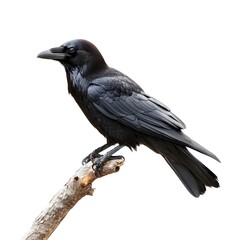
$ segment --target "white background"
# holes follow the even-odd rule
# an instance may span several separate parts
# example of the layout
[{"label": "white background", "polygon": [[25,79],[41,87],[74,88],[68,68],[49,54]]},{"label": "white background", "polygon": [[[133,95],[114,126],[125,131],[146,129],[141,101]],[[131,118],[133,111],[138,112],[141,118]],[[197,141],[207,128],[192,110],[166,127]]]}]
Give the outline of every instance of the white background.
[{"label": "white background", "polygon": [[200,154],[195,155],[218,175],[221,186],[219,189],[208,189],[205,195],[197,199],[190,195],[163,159],[143,146],[136,153],[123,148],[119,153],[125,156],[126,162],[119,173],[98,180],[93,185],[96,189],[93,197],[86,196],[74,207],[51,237],[51,239],[166,239],[238,239],[240,210],[239,177],[239,100],[240,26],[239,1],[84,1],[15,1],[1,1],[0,12],[1,35],[0,40],[1,77],[0,82],[0,154],[1,174],[0,213],[1,239],[19,239],[26,233],[35,217],[45,208],[52,197],[66,182],[80,165],[83,158],[95,148],[105,143],[105,139],[90,125],[72,98],[67,92],[67,84],[63,67],[58,62],[36,59],[37,53],[76,38],[86,39],[94,43],[100,50],[109,65],[123,72],[140,84],[145,91],[164,103],[187,124],[187,128],[184,132],[217,155],[222,162],[221,164]]}]

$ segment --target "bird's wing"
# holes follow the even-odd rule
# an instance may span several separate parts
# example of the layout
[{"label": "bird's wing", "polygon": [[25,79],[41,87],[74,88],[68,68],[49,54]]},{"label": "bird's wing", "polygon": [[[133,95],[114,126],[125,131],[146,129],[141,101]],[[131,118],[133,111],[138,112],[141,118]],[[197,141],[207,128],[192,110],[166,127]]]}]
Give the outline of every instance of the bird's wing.
[{"label": "bird's wing", "polygon": [[102,114],[127,126],[138,131],[152,136],[164,138],[184,146],[187,146],[200,152],[210,156],[216,159],[216,156],[200,145],[182,133],[181,129],[185,128],[185,124],[176,116],[165,105],[146,94],[140,89],[136,89],[133,83],[127,79],[118,77],[114,80],[103,78],[92,82],[89,86],[88,91],[88,95],[93,102],[94,105]]},{"label": "bird's wing", "polygon": [[93,101],[95,106],[99,111],[105,115],[126,125],[132,128],[137,129],[143,132],[148,131],[155,133],[155,132],[159,132],[162,128],[169,129],[181,129],[185,128],[185,124],[176,116],[171,112],[169,108],[157,100],[151,97],[133,84],[136,84],[123,76],[115,79],[114,83],[112,78],[102,78],[92,82],[88,89],[88,95]]}]

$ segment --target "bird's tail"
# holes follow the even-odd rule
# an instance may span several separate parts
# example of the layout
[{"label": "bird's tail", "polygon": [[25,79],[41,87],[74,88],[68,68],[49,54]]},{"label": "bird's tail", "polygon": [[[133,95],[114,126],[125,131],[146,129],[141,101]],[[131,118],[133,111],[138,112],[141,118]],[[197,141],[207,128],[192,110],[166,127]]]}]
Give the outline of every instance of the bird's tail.
[{"label": "bird's tail", "polygon": [[219,183],[216,175],[195,157],[185,148],[181,146],[176,146],[179,150],[179,155],[181,158],[181,160],[176,162],[171,156],[164,156],[165,159],[188,190],[193,196],[198,197],[199,197],[200,194],[204,194],[206,190],[205,186],[212,187],[219,187]]},{"label": "bird's tail", "polygon": [[193,196],[198,197],[206,191],[206,186],[211,187],[219,187],[219,183],[216,175],[188,151],[186,147],[178,145],[174,143],[162,141],[160,142],[155,139],[147,139],[147,142],[143,143],[156,152],[162,155],[167,162],[176,174],[187,189]]}]

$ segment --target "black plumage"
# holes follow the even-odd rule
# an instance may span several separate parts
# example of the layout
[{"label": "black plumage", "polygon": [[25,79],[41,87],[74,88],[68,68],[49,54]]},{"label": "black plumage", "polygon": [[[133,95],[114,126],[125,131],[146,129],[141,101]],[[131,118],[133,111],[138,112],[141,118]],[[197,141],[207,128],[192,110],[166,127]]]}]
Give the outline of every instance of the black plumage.
[{"label": "black plumage", "polygon": [[[108,67],[101,54],[93,44],[85,40],[74,40],[66,43],[59,47],[50,49],[39,54],[38,57],[43,58],[57,60],[65,67],[68,84],[68,90],[93,126],[107,139],[107,143],[94,151],[83,160],[83,164],[89,161],[95,156],[100,156],[99,160],[93,165],[97,175],[99,174],[102,164],[108,160],[110,156],[126,145],[131,149],[136,149],[138,145],[143,144],[157,153],[161,154],[177,175],[185,186],[193,196],[197,197],[205,192],[206,186],[213,187],[219,187],[219,183],[215,174],[205,166],[188,151],[187,147],[209,156],[219,161],[215,155],[185,135],[181,130],[185,128],[185,124],[176,116],[171,112],[169,108],[154,98],[144,92],[140,86],[124,74],[112,68]],[[103,156],[98,153],[115,144],[119,144]]]}]

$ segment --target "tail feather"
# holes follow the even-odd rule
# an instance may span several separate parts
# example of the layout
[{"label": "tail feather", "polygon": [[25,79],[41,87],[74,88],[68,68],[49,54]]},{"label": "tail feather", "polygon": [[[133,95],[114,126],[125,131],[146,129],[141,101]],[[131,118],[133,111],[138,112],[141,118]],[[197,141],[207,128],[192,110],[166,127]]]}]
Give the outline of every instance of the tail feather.
[{"label": "tail feather", "polygon": [[202,163],[194,156],[190,153],[186,147],[179,145],[175,143],[163,141],[155,138],[144,138],[142,143],[150,148],[154,151],[162,155],[169,165],[173,170],[187,189],[193,196],[198,197],[202,194],[204,194],[206,190],[206,186],[218,188],[219,187],[219,183],[216,175]]},{"label": "tail feather", "polygon": [[167,162],[174,171],[179,178],[187,189],[193,196],[198,197],[202,194],[204,194],[206,190],[205,186],[218,188],[219,187],[219,183],[216,175],[195,157],[185,148],[181,146],[176,146],[178,150],[179,150],[177,154],[178,158],[176,162],[176,157],[175,152],[173,158],[171,155],[165,156],[164,157]]},{"label": "tail feather", "polygon": [[204,193],[206,191],[206,187],[205,186],[202,182],[195,178],[189,169],[184,166],[183,165],[178,163],[174,163],[169,160],[165,157],[164,157],[167,162],[179,178],[186,188],[193,196],[198,197],[199,197],[199,195]]},{"label": "tail feather", "polygon": [[182,151],[184,157],[185,156],[186,156],[189,167],[192,171],[192,172],[196,174],[196,178],[197,177],[203,181],[206,186],[213,187],[219,187],[219,183],[217,179],[217,176],[208,168],[202,163],[185,148],[181,147],[179,147],[180,151]]}]

